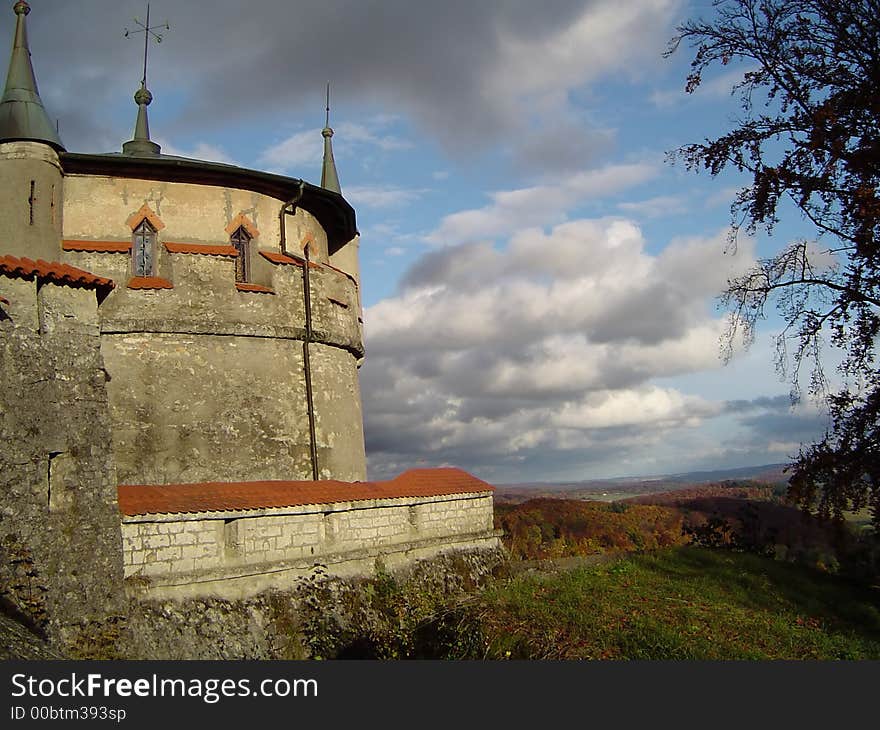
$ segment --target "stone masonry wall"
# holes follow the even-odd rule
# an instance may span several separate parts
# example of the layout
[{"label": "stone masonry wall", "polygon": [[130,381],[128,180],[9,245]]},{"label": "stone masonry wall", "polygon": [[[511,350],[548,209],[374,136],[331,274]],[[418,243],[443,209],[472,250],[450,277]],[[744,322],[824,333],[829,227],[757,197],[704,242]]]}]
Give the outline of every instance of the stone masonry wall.
[{"label": "stone masonry wall", "polygon": [[487,493],[437,497],[394,499],[307,506],[249,512],[215,512],[196,515],[157,515],[125,518],[122,526],[125,575],[156,579],[161,583],[187,584],[295,567],[308,568],[329,558],[342,563],[386,550],[411,549],[428,542],[440,552],[455,545],[460,537],[487,541],[496,548],[497,539],[493,531],[492,498]]},{"label": "stone masonry wall", "polygon": [[[259,232],[258,243],[262,248],[272,248],[280,238],[279,211],[283,201],[252,191],[195,184],[86,175],[66,175],[65,179],[64,204],[64,237],[92,240],[127,240],[132,234],[127,220],[144,205],[148,205],[164,224],[160,237],[170,241],[215,244],[229,242],[229,233],[225,230],[239,214],[244,214]],[[311,259],[327,262],[327,237],[317,220],[305,210],[298,209],[295,216],[285,216],[286,236],[292,251],[307,234],[312,234]]]},{"label": "stone masonry wall", "polygon": [[[149,289],[129,288],[132,256],[127,252],[65,250],[64,261],[114,280],[118,286],[99,306],[103,358],[110,377],[108,388],[114,450],[119,484],[143,484],[312,478],[311,456],[302,340],[306,337],[303,270],[299,265],[273,263],[258,252],[280,253],[279,201],[246,191],[185,184],[79,176],[65,178],[65,241],[124,242],[131,239],[130,221],[146,203],[164,225],[158,233],[158,273],[172,288]],[[358,369],[363,350],[357,286],[351,277],[326,265],[309,267],[313,340],[310,351],[319,478],[355,481],[367,478]],[[243,214],[260,229],[251,244],[252,282],[271,291],[242,291],[236,288],[234,258],[216,254],[183,252],[165,248],[164,242],[201,246],[228,244],[227,226]],[[285,220],[289,246],[294,251],[305,237],[316,241],[315,257],[326,262],[326,235],[312,214],[300,209]]]},{"label": "stone masonry wall", "polygon": [[100,352],[96,292],[46,284],[0,276],[0,295],[10,302],[0,305],[0,592],[5,602],[48,634],[54,644],[72,647],[88,639],[90,628],[121,612],[123,606],[121,541],[104,367]]}]

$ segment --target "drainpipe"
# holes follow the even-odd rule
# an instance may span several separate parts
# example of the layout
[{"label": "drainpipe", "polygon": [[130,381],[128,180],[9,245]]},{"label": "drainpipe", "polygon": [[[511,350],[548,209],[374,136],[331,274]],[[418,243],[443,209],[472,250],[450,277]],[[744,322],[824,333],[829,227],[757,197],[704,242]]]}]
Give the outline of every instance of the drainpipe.
[{"label": "drainpipe", "polygon": [[319,477],[314,406],[310,359],[310,344],[313,338],[309,270],[309,245],[304,248],[304,259],[287,251],[286,244],[286,236],[285,215],[295,215],[297,205],[303,194],[304,188],[304,182],[300,180],[298,194],[283,204],[279,212],[281,253],[284,255],[303,262],[303,295],[305,319],[305,337],[303,341],[303,357],[310,445],[310,454],[313,480],[317,481]]}]

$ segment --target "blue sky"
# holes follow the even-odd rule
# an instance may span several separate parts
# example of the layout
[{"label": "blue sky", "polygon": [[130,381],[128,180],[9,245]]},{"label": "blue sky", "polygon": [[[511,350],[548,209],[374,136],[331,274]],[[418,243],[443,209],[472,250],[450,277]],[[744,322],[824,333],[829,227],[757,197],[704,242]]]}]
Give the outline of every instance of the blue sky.
[{"label": "blue sky", "polygon": [[[319,182],[325,82],[331,82],[335,156],[343,192],[358,213],[367,355],[361,376],[370,477],[381,479],[413,466],[456,464],[492,482],[547,481],[661,473],[786,461],[827,426],[822,410],[808,401],[792,407],[787,383],[774,372],[772,338],[781,325],[771,317],[752,344],[723,366],[718,342],[726,323],[713,298],[732,276],[795,237],[812,235],[794,212],[787,215],[772,235],[739,236],[735,255],[726,244],[729,206],[741,178],[699,176],[665,160],[667,151],[725,130],[739,111],[730,89],[744,68],[725,67],[690,97],[683,92],[690,50],[662,58],[677,22],[712,12],[710,2],[580,0],[417,3],[387,0],[323,0],[319,2],[157,2],[152,3],[152,20],[171,22],[161,44],[150,47],[151,132],[166,153],[223,161]],[[35,69],[45,104],[70,151],[117,151],[131,135],[142,56],[141,42],[122,37],[145,8],[137,2],[34,0],[28,22]],[[15,15],[3,13],[0,53],[7,54]]]}]

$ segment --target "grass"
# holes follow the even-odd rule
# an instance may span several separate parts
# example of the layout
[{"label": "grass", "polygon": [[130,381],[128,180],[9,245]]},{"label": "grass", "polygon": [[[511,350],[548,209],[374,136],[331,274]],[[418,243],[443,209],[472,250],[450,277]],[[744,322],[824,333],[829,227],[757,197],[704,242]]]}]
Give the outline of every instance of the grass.
[{"label": "grass", "polygon": [[631,556],[612,563],[556,573],[525,574],[486,589],[473,611],[483,637],[481,653],[488,658],[552,659],[880,659],[880,601],[877,593],[814,570],[745,553],[684,547]]}]

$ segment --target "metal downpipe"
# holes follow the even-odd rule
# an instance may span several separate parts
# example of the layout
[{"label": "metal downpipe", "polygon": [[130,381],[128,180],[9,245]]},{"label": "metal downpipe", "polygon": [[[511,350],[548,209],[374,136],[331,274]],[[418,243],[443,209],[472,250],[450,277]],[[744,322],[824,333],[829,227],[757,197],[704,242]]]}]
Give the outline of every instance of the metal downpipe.
[{"label": "metal downpipe", "polygon": [[296,207],[303,194],[304,182],[300,179],[298,195],[283,204],[279,212],[280,236],[281,250],[282,254],[291,258],[303,261],[303,294],[305,321],[305,337],[303,341],[303,359],[309,433],[310,456],[312,471],[312,479],[317,482],[319,475],[316,436],[316,430],[310,357],[310,344],[313,338],[309,270],[309,246],[304,247],[304,259],[297,255],[290,254],[286,246],[286,236],[285,215],[295,215]]}]

